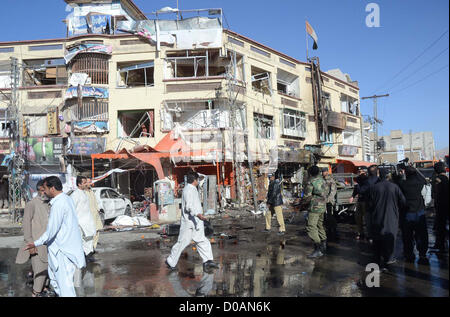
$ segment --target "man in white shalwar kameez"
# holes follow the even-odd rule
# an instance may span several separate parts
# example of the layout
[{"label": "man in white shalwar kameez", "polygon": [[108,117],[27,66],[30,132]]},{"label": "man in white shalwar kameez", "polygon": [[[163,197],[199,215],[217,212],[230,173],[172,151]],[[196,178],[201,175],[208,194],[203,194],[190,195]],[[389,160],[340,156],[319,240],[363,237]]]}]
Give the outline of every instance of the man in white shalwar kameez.
[{"label": "man in white shalwar kameez", "polygon": [[70,196],[75,204],[76,209],[76,213],[80,227],[82,236],[83,245],[83,249],[88,261],[93,261],[92,255],[94,250],[93,243],[94,245],[94,238],[96,234],[97,230],[96,226],[95,221],[90,210],[90,204],[89,197],[85,191],[85,189],[87,182],[87,177],[78,176],[76,182],[78,188],[73,192]]},{"label": "man in white shalwar kameez", "polygon": [[199,175],[194,172],[190,172],[187,176],[187,185],[184,187],[182,197],[182,213],[180,230],[177,243],[172,248],[170,256],[166,260],[166,264],[169,269],[174,270],[178,262],[180,256],[184,249],[193,241],[196,243],[197,250],[203,261],[204,270],[219,267],[213,261],[213,256],[210,241],[205,237],[204,230],[204,221],[208,221],[203,215],[202,208],[197,188]]},{"label": "man in white shalwar kameez", "polygon": [[58,296],[63,297],[76,297],[74,285],[74,275],[76,268],[80,269],[86,266],[83,250],[80,230],[75,210],[75,206],[71,198],[62,192],[62,184],[59,178],[53,176],[45,179],[44,184],[45,194],[51,199],[50,203],[51,207],[46,231],[40,238],[33,242],[28,243],[24,249],[27,250],[43,245],[47,245],[48,249],[48,270],[50,282]]}]

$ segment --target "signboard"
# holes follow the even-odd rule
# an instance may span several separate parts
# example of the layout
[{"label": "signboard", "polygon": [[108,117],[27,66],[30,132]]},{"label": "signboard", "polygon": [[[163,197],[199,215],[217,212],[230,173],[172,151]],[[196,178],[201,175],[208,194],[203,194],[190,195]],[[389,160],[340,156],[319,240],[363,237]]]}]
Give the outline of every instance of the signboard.
[{"label": "signboard", "polygon": [[60,157],[62,157],[64,149],[63,138],[28,138],[28,143],[26,147],[25,144],[22,140],[18,150],[23,153],[27,155],[27,159],[31,162],[41,165],[60,165]]},{"label": "signboard", "polygon": [[404,146],[402,145],[397,145],[397,161],[400,161],[405,159],[405,155]]},{"label": "signboard", "polygon": [[58,108],[56,107],[51,107],[48,109],[47,118],[48,134],[51,135],[57,135],[60,133],[59,129]]},{"label": "signboard", "polygon": [[71,139],[72,143],[71,149],[68,152],[68,154],[79,155],[85,155],[87,156],[93,154],[101,153],[105,152],[106,144],[106,138],[86,137],[88,138],[75,137]]}]

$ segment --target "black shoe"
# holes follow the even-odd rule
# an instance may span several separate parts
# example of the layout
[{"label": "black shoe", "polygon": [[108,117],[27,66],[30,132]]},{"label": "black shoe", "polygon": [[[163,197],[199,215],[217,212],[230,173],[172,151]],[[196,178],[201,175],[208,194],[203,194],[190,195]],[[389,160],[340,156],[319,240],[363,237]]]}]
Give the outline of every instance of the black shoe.
[{"label": "black shoe", "polygon": [[219,268],[219,265],[211,260],[208,261],[204,263],[203,264],[204,268],[206,265],[206,267],[215,268]]},{"label": "black shoe", "polygon": [[96,261],[96,260],[92,254],[91,252],[90,254],[85,257],[86,263],[91,263]]},{"label": "black shoe", "polygon": [[270,233],[270,230],[266,229],[265,229],[260,232],[266,233]]},{"label": "black shoe", "polygon": [[323,254],[320,250],[320,244],[315,244],[314,247],[315,248],[313,252],[314,253],[312,253],[307,257],[310,258],[318,258],[323,256]]},{"label": "black shoe", "polygon": [[285,232],[281,232],[281,231],[276,234],[280,236],[286,235],[285,234]]},{"label": "black shoe", "polygon": [[419,264],[424,265],[428,265],[430,264],[429,259],[425,256],[421,256],[418,261]]},{"label": "black shoe", "polygon": [[169,266],[171,265],[167,262],[167,258],[165,261],[165,263],[166,265],[169,270],[174,271],[176,270],[176,267]]}]

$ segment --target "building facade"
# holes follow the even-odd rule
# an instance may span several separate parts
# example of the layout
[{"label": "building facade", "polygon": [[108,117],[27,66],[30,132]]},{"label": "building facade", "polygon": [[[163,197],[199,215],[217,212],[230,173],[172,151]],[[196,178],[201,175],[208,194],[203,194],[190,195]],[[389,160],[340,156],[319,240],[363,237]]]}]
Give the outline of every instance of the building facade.
[{"label": "building facade", "polygon": [[432,132],[424,132],[404,133],[400,130],[391,130],[389,135],[382,137],[385,143],[385,147],[380,154],[381,162],[397,163],[400,160],[406,158],[413,162],[423,160],[431,160],[436,159],[435,154],[435,147],[434,138]]},{"label": "building facade", "polygon": [[[149,20],[131,0],[95,2],[65,0],[74,9],[67,19],[67,38],[0,43],[0,103],[6,108],[11,89],[10,57],[17,58],[21,66],[19,94],[19,122],[31,166],[41,173],[57,170],[63,173],[68,163],[81,173],[92,173],[97,176],[113,168],[126,166],[125,159],[131,159],[147,165],[139,172],[149,176],[152,181],[172,176],[178,184],[187,168],[197,167],[199,172],[216,176],[216,183],[232,187],[237,177],[254,164],[266,172],[280,168],[291,176],[300,168],[316,163],[322,166],[331,166],[337,159],[365,161],[363,154],[363,130],[358,83],[337,69],[325,73],[318,69],[321,94],[315,95],[312,62],[302,62],[237,33],[222,28],[221,10],[208,10],[204,15],[180,20]],[[115,184],[122,189],[131,187],[138,174],[118,177]],[[6,152],[8,137],[0,132],[1,141]],[[5,129],[8,121],[4,109],[0,114],[5,116]]]}]

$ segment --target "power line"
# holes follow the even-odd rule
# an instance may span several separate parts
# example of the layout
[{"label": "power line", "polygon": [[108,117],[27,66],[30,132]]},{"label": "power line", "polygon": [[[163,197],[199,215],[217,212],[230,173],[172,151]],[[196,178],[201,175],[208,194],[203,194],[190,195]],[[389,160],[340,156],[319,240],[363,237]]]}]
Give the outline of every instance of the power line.
[{"label": "power line", "polygon": [[393,92],[390,93],[393,94],[394,94],[405,90],[419,83],[436,74],[449,67],[449,65],[445,65],[447,66],[442,67],[434,72],[411,84],[399,90],[397,90]]},{"label": "power line", "polygon": [[375,93],[379,91],[382,88],[388,83],[392,81],[392,80],[396,78],[402,73],[411,65],[421,57],[431,48],[443,37],[448,33],[448,30],[447,30],[439,36],[436,40],[423,51],[409,63],[404,67],[390,79],[380,86],[375,90]]},{"label": "power line", "polygon": [[448,47],[446,48],[430,60],[420,67],[413,72],[408,76],[398,83],[394,85],[387,89],[388,90],[390,90],[399,85],[403,83],[413,75],[427,66],[435,60],[440,56],[446,51],[450,48]]}]

